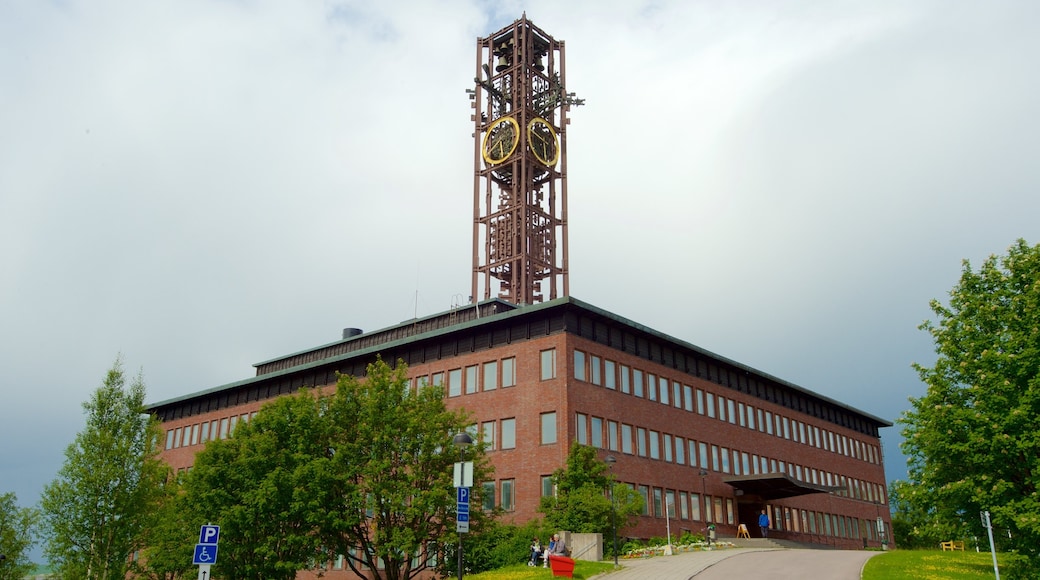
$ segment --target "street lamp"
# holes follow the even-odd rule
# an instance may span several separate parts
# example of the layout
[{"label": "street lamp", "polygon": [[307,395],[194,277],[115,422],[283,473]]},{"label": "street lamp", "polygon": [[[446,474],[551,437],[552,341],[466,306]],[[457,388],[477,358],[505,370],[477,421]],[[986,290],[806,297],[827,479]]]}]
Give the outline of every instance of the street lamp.
[{"label": "street lamp", "polygon": [[[472,437],[464,431],[455,435],[453,439],[453,444],[460,449],[460,465],[461,463],[460,473],[464,473],[464,456],[465,448],[473,443]],[[462,533],[458,532],[459,539],[458,550],[458,579],[462,580],[463,576],[463,556]],[[459,483],[462,484],[461,480]]]},{"label": "street lamp", "polygon": [[[611,510],[611,520],[613,540],[613,551],[615,568],[618,567],[618,558],[617,533],[615,515],[616,511],[614,493],[613,491],[614,487],[613,477],[611,478],[610,486]],[[617,460],[613,455],[607,455],[605,460],[613,476],[613,467]]]},{"label": "street lamp", "polygon": [[[701,498],[705,503],[702,505],[706,506],[706,500],[705,495],[706,493],[705,480],[709,472],[704,468],[700,468],[699,475],[702,480],[702,491]],[[707,522],[706,509],[702,514],[703,519]]]}]

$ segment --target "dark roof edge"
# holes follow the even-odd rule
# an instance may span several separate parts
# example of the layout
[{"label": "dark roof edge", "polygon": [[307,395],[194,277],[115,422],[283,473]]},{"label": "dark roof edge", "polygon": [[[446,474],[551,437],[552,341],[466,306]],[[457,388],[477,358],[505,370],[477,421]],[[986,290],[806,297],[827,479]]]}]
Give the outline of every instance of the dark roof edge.
[{"label": "dark roof edge", "polygon": [[[444,327],[366,348],[229,383],[146,405],[148,411],[194,398],[309,369],[347,359],[374,353],[405,343],[432,338],[486,323],[490,320],[502,320],[542,310],[563,307],[570,305],[663,340],[670,342],[804,394],[814,397],[873,421],[884,427],[894,426],[891,422],[836,400],[715,353],[585,302],[571,296],[567,296],[550,301],[528,305],[517,305],[495,298],[478,303],[502,302],[513,309],[486,317],[478,318],[449,327]],[[416,319],[410,320],[359,336],[388,331],[401,326],[414,324],[416,320],[426,320],[444,315],[451,310]],[[343,342],[342,340],[272,359],[268,362],[280,360]],[[267,364],[263,362],[253,366]]]},{"label": "dark roof edge", "polygon": [[821,394],[728,358],[685,341],[655,330],[626,318],[571,297],[568,297],[560,300],[567,300],[584,309],[655,336],[663,340],[672,342],[745,371],[777,383],[791,389],[820,399],[832,404],[870,419],[886,427],[894,426],[891,422]]}]

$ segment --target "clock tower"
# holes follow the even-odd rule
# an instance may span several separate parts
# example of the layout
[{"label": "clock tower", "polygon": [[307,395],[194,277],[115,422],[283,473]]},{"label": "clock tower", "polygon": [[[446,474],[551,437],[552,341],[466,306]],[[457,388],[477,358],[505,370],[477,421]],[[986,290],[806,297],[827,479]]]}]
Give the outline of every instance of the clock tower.
[{"label": "clock tower", "polygon": [[529,304],[568,295],[566,148],[566,130],[569,107],[584,104],[565,89],[564,45],[538,28],[524,16],[489,37],[478,39],[475,86],[469,93],[474,111],[474,200],[472,300],[479,301],[496,296],[518,304]]}]

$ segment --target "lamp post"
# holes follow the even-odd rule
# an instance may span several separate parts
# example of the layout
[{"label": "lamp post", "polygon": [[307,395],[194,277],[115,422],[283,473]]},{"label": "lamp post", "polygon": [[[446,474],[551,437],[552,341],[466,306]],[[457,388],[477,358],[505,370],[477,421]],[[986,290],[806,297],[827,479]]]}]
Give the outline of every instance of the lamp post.
[{"label": "lamp post", "polygon": [[[707,507],[706,498],[705,496],[706,492],[705,480],[708,473],[706,469],[702,467],[699,471],[699,475],[702,480],[702,490],[701,499],[705,508]],[[707,513],[707,508],[702,513],[702,517],[706,523],[708,522]]]},{"label": "lamp post", "polygon": [[617,533],[615,515],[616,511],[614,494],[613,490],[614,488],[613,475],[612,470],[617,460],[612,454],[605,457],[605,462],[607,463],[612,475],[610,483],[611,513],[611,521],[613,541],[613,551],[615,568],[618,567],[618,558]]},{"label": "lamp post", "polygon": [[[464,487],[465,471],[464,453],[466,448],[473,443],[472,437],[464,431],[454,436],[453,440],[453,444],[460,449],[460,468],[458,472],[461,476],[461,480],[457,482],[460,487]],[[458,579],[462,580],[463,576],[463,555],[462,532],[458,532],[459,537],[458,552]]]}]

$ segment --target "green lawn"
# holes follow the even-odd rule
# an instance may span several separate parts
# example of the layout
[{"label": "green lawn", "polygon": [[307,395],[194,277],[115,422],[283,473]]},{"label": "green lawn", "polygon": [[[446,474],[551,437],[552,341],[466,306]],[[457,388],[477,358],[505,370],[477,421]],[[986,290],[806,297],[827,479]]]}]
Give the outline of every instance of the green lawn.
[{"label": "green lawn", "polygon": [[987,552],[980,553],[968,551],[896,550],[875,556],[868,561],[864,569],[863,580],[958,580],[993,579],[994,575],[991,555]]},{"label": "green lawn", "polygon": [[[526,563],[477,574],[465,575],[463,580],[548,580],[552,578],[551,572],[548,568],[526,566]],[[613,562],[592,562],[580,560],[576,562],[573,578],[585,580],[599,574],[613,569]]]}]

